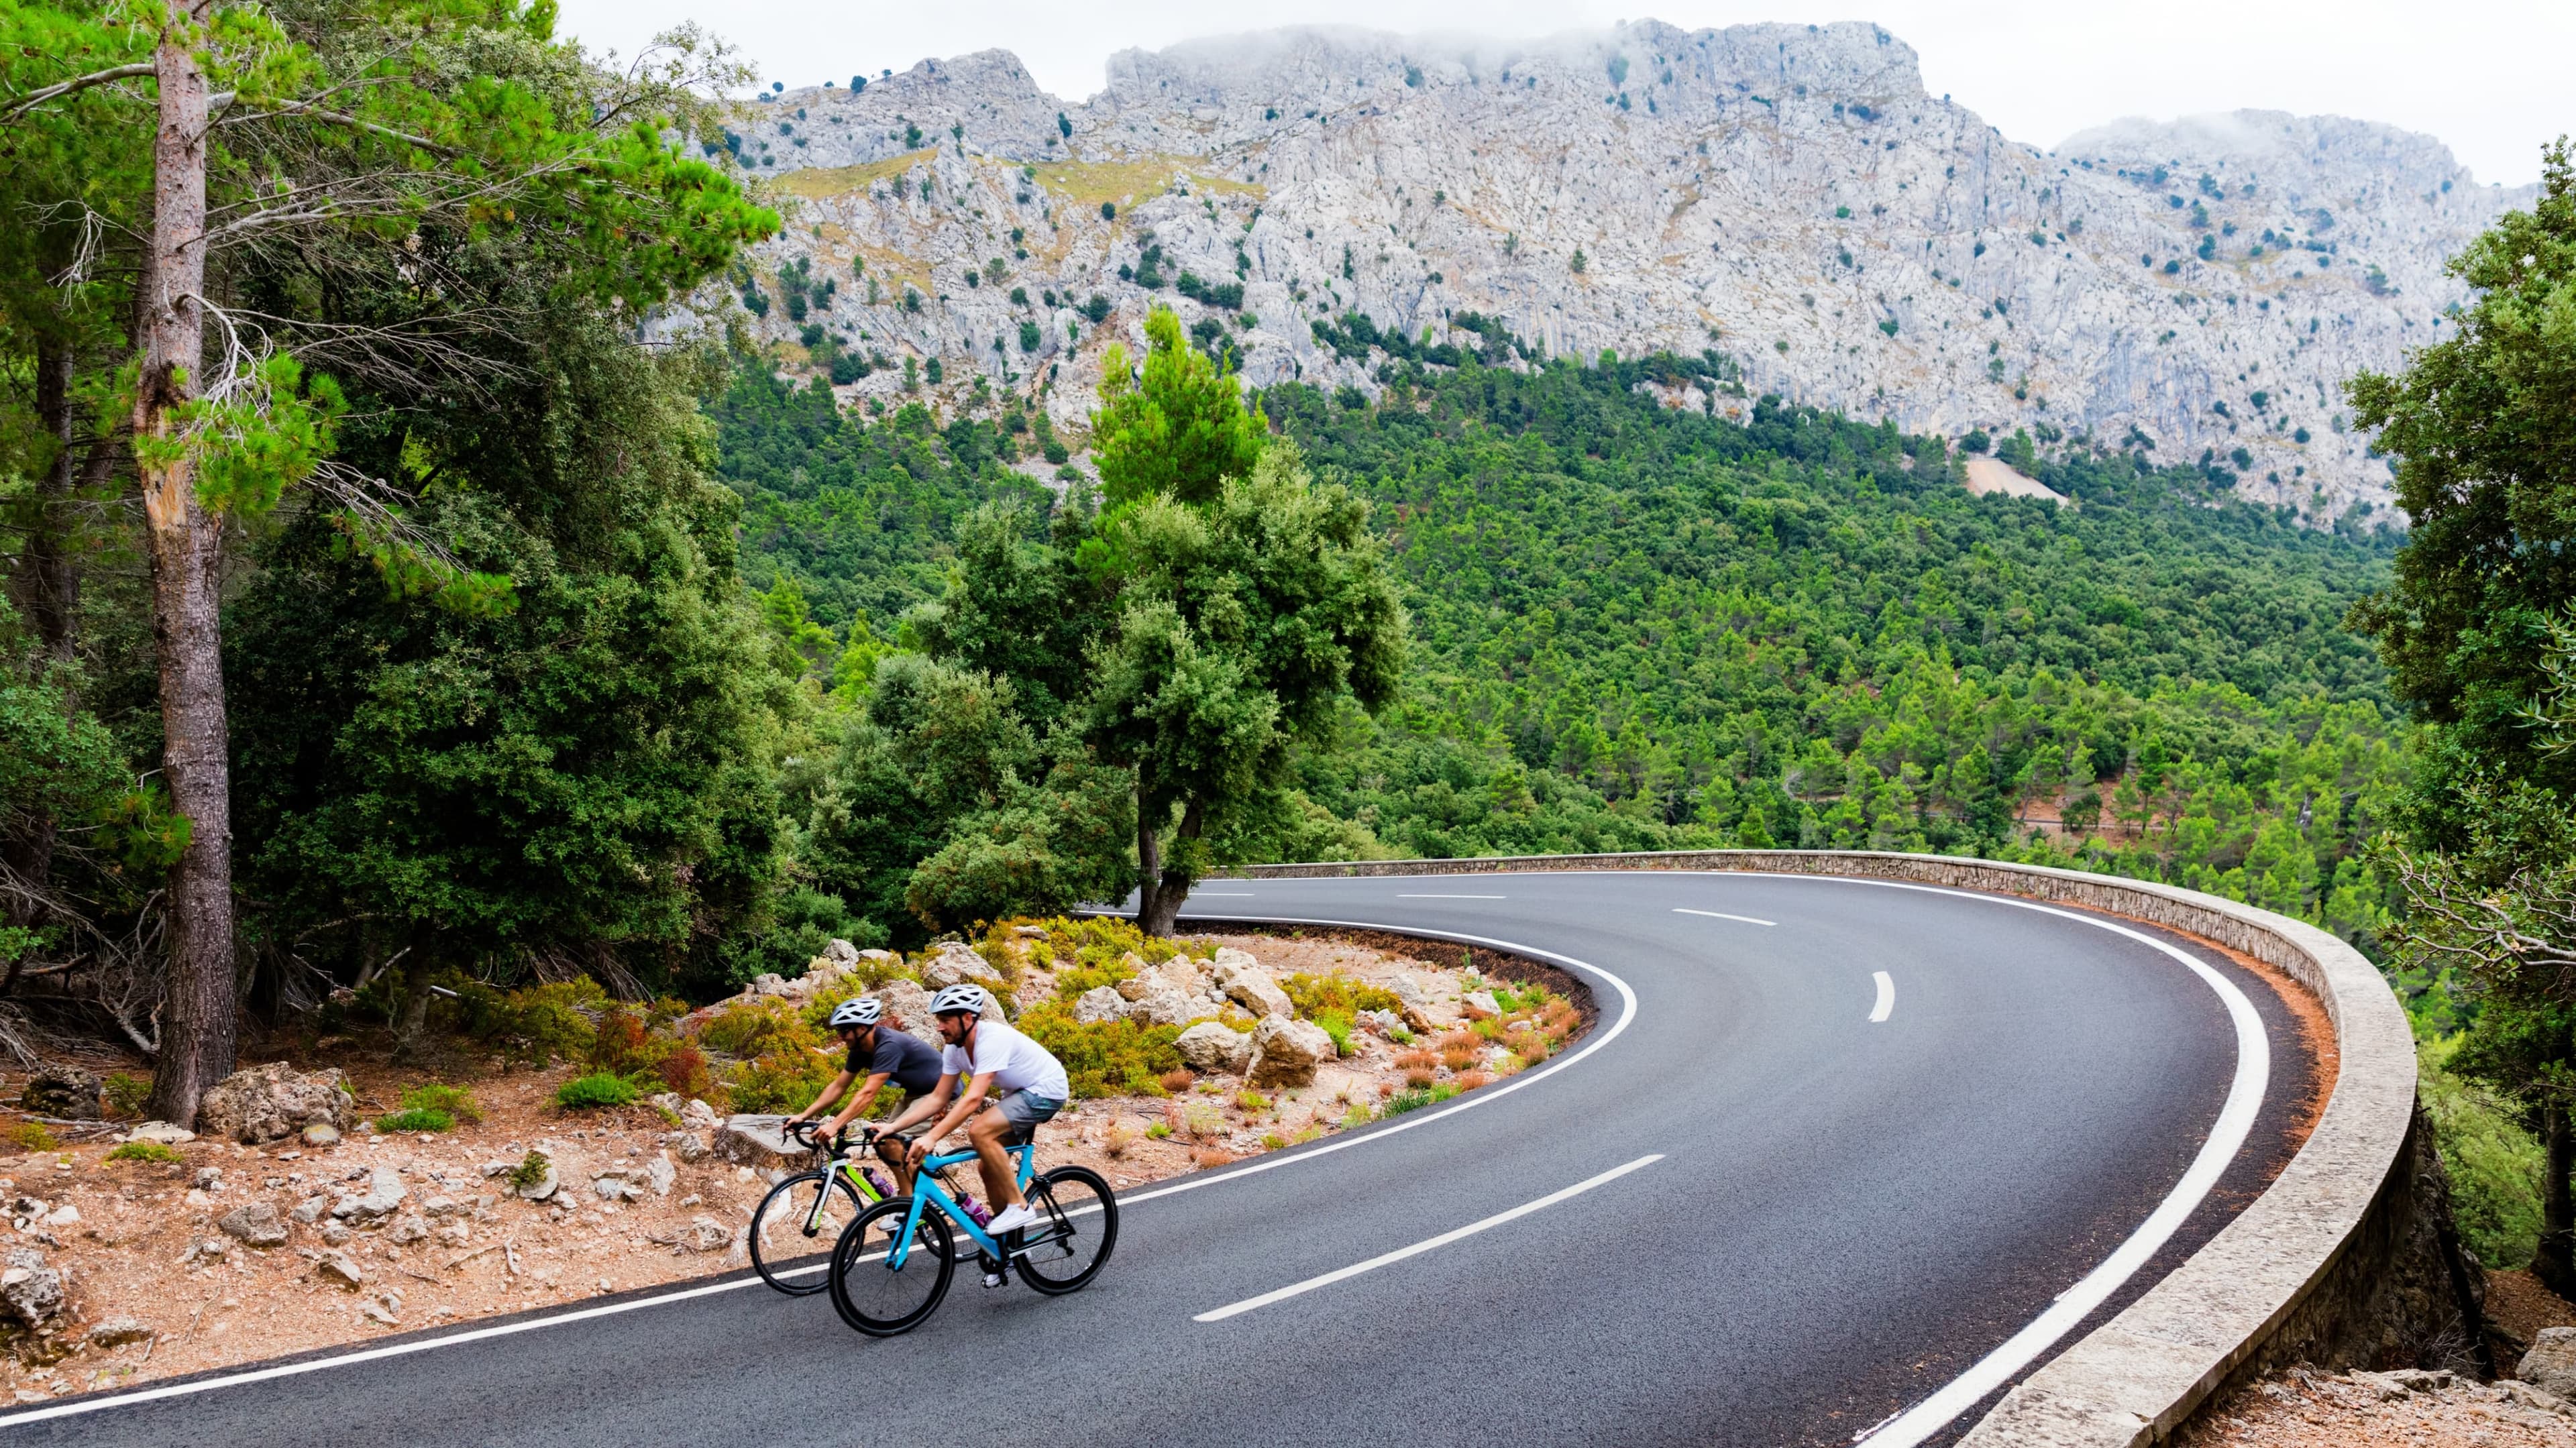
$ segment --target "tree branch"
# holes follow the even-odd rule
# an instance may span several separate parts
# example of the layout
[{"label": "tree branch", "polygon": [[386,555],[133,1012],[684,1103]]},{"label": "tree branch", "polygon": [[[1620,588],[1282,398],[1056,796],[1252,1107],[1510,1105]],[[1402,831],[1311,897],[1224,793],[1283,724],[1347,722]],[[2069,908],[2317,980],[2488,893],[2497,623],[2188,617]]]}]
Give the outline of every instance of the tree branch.
[{"label": "tree branch", "polygon": [[83,90],[122,79],[155,75],[156,65],[152,62],[137,62],[105,69],[38,89],[0,109],[0,123],[6,123],[39,105]]}]

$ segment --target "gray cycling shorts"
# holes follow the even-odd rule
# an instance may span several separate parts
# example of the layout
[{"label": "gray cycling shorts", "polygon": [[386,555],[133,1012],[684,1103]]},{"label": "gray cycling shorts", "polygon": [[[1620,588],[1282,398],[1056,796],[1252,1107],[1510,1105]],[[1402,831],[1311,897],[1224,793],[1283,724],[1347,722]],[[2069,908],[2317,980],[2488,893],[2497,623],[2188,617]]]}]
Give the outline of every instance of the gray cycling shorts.
[{"label": "gray cycling shorts", "polygon": [[994,1106],[1007,1121],[1017,1128],[1028,1129],[1053,1118],[1064,1106],[1065,1102],[1037,1096],[1026,1090],[1019,1090],[1002,1097]]}]

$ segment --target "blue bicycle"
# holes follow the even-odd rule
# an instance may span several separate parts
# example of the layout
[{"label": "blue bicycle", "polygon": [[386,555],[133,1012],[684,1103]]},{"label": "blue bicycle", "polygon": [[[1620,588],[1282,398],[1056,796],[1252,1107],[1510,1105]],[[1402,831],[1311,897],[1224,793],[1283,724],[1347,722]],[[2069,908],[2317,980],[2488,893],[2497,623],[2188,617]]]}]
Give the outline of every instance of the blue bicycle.
[{"label": "blue bicycle", "polygon": [[843,1230],[832,1253],[828,1281],[836,1311],[849,1326],[874,1337],[895,1336],[918,1326],[938,1307],[965,1252],[980,1259],[991,1286],[1007,1282],[1014,1266],[1028,1285],[1051,1296],[1073,1292],[1088,1284],[1110,1257],[1118,1233],[1118,1209],[1110,1185],[1097,1172],[1075,1165],[1034,1173],[1034,1143],[1025,1131],[1004,1139],[1013,1156],[1016,1181],[1039,1223],[995,1238],[961,1207],[943,1179],[947,1169],[975,1161],[972,1149],[929,1156],[916,1176],[914,1192],[871,1206]]}]

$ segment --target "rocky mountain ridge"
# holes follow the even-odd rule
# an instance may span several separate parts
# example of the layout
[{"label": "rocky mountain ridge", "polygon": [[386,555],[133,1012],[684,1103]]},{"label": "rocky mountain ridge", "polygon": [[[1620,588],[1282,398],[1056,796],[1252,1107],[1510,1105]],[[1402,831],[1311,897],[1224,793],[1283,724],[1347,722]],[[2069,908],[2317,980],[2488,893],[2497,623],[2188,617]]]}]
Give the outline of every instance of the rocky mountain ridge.
[{"label": "rocky mountain ridge", "polygon": [[2445,259],[2530,191],[2478,186],[2437,141],[2365,122],[2267,112],[2100,126],[2048,153],[2007,139],[1961,104],[1925,93],[1911,48],[1873,24],[1759,25],[1690,32],[1649,22],[1524,44],[1302,28],[1115,56],[1104,92],[1078,105],[1047,96],[1009,53],[989,51],[754,103],[709,152],[733,158],[790,206],[789,227],[738,281],[755,330],[795,364],[831,372],[849,402],[883,407],[923,388],[950,407],[995,408],[1016,394],[1078,430],[1108,341],[1137,339],[1150,304],[1175,305],[1203,346],[1233,350],[1247,378],[1376,391],[1389,361],[1449,345],[1505,363],[1668,350],[1703,363],[1669,392],[1674,403],[1736,412],[1764,392],[1951,437],[2024,431],[2041,447],[2133,447],[2230,476],[2243,495],[2325,517],[2386,499],[2387,471],[2347,424],[2342,380],[2438,338],[2463,289],[2441,272]]}]

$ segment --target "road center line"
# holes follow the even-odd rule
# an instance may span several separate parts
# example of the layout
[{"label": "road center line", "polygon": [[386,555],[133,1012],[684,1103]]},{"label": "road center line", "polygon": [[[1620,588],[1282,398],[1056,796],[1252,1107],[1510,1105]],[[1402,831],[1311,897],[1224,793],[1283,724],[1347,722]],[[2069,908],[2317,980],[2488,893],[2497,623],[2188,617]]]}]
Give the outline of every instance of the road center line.
[{"label": "road center line", "polygon": [[1883,1023],[1891,1017],[1895,999],[1895,991],[1892,977],[1886,970],[1874,972],[1877,993],[1875,1004],[1868,1019],[1872,1023]]},{"label": "road center line", "polygon": [[1254,898],[1254,892],[1221,892],[1192,890],[1189,894],[1189,898]]},{"label": "road center line", "polygon": [[1451,1230],[1412,1245],[1197,1315],[1193,1320],[1202,1323],[1215,1323],[1325,1287],[1445,1246],[1573,1198],[1663,1159],[1663,1154],[1655,1152],[1535,1200]]},{"label": "road center line", "polygon": [[1509,897],[1501,895],[1471,894],[1398,894],[1397,899],[1458,899],[1481,900],[1502,900]]},{"label": "road center line", "polygon": [[1777,922],[1753,917],[1722,912],[1675,907],[1674,913],[1680,913],[1715,918],[1768,927],[1776,926]]}]

